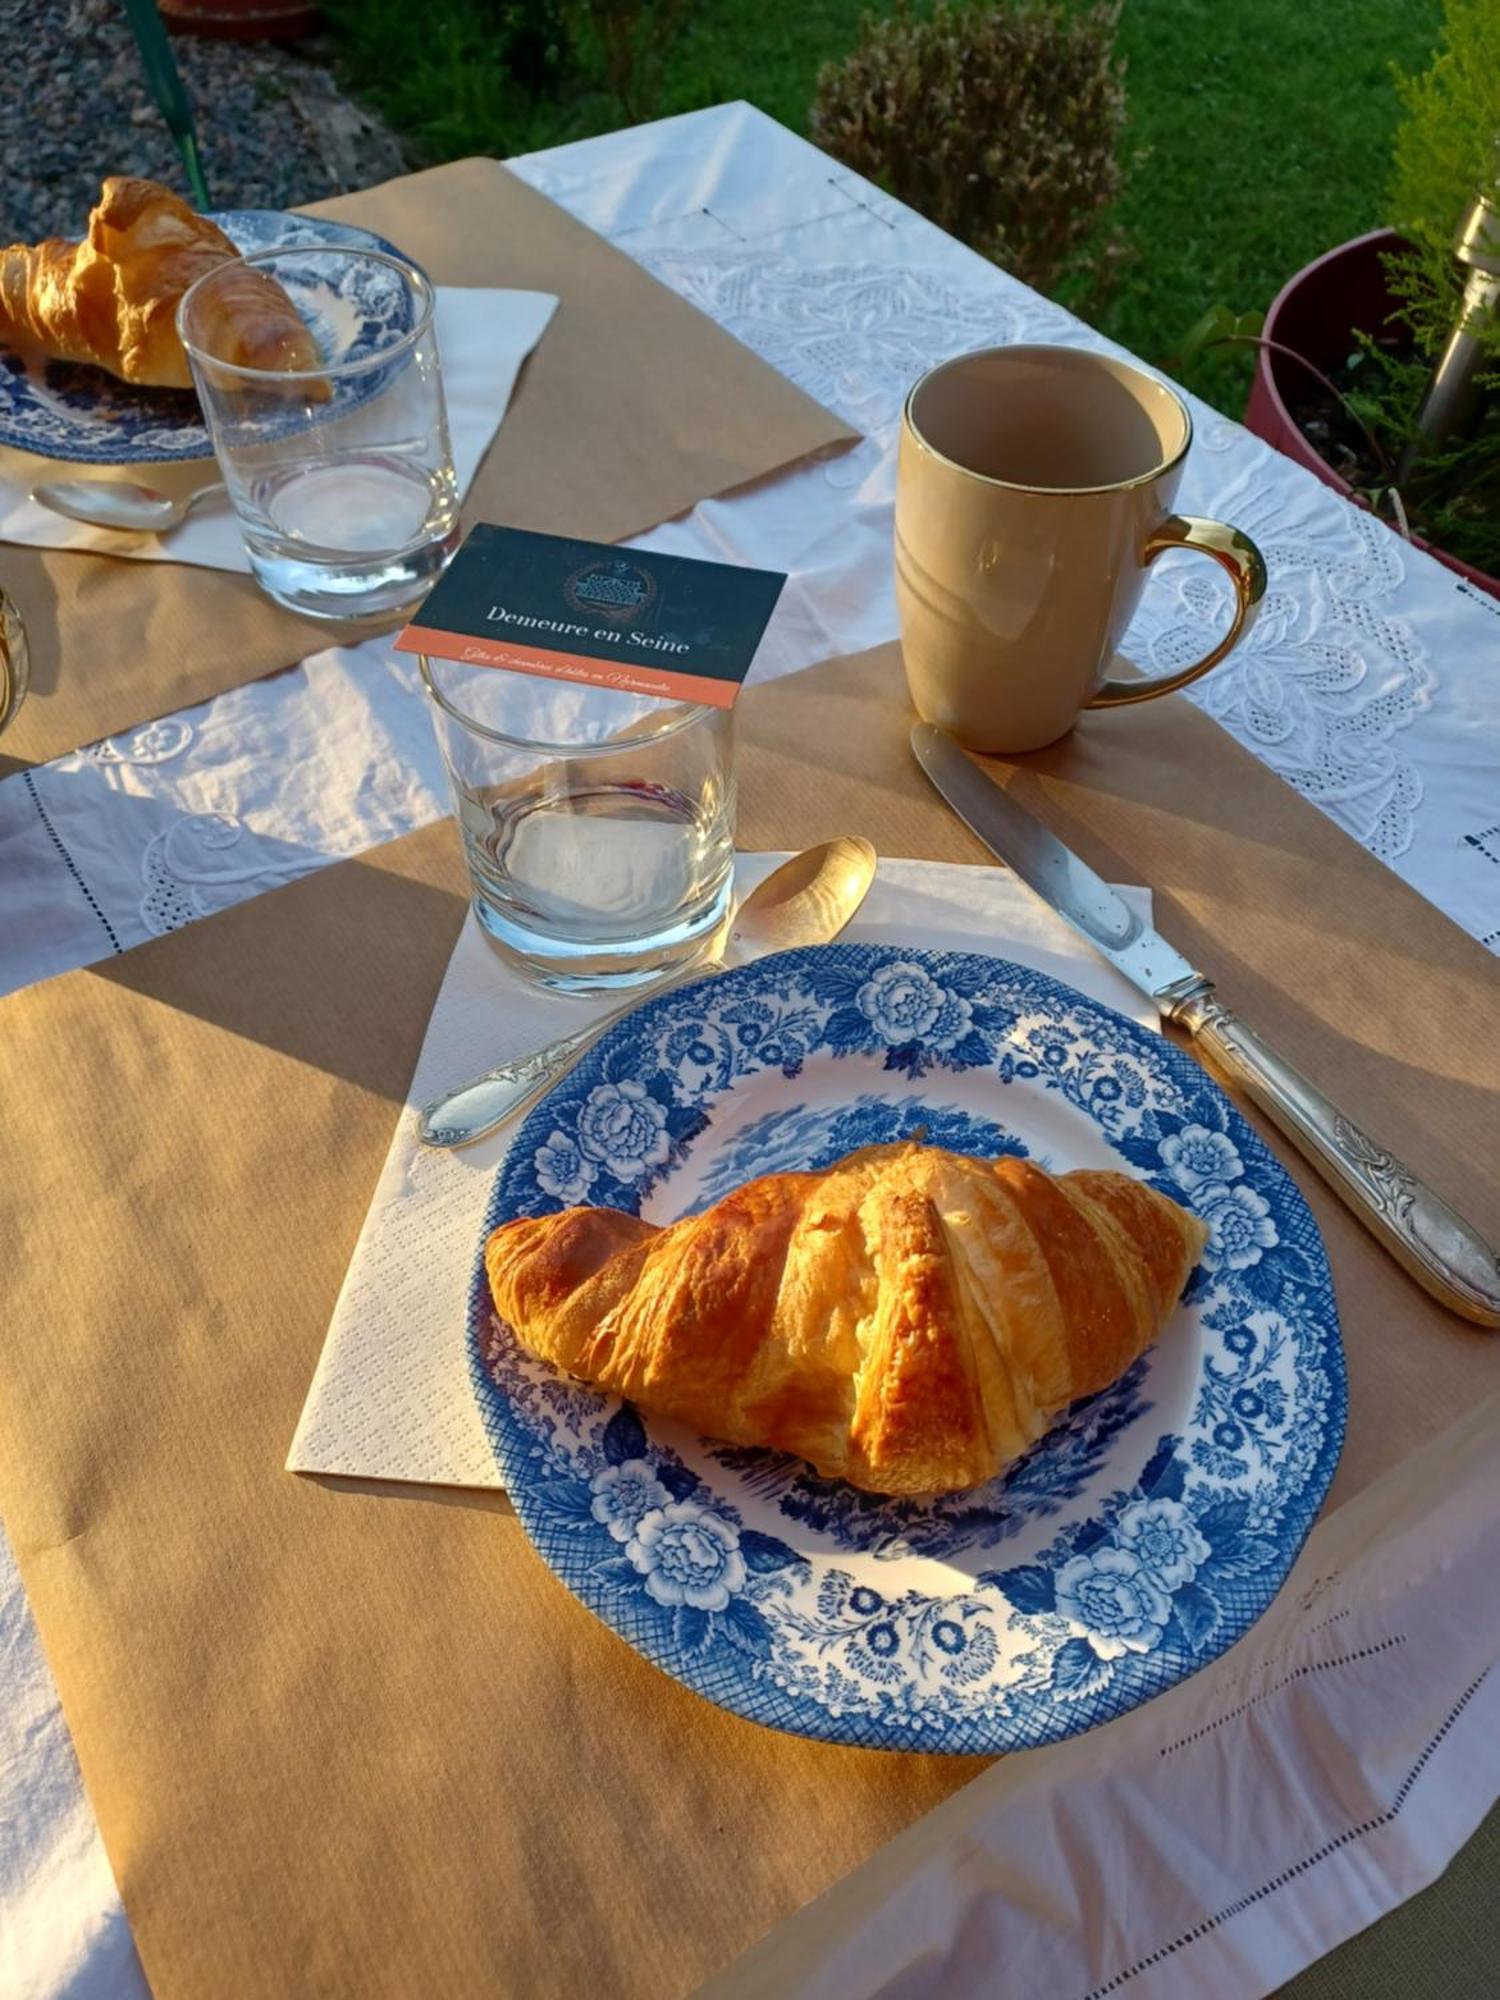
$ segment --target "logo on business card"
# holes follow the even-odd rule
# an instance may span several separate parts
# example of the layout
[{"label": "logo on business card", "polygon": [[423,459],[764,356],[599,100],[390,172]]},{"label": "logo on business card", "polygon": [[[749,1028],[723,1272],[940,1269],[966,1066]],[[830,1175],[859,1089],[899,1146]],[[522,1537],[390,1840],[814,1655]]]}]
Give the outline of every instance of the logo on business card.
[{"label": "logo on business card", "polygon": [[620,625],[632,624],[649,612],[657,597],[657,581],[646,569],[624,558],[608,558],[590,562],[573,571],[564,581],[564,596],[572,609]]}]

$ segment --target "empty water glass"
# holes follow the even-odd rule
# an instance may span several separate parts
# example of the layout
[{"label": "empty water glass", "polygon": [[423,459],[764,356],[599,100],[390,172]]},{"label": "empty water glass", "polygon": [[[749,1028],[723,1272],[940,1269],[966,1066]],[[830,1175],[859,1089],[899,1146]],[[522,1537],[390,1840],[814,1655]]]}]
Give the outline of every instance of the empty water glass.
[{"label": "empty water glass", "polygon": [[[179,303],[178,326],[254,574],[270,597],[305,615],[328,618],[394,617],[421,601],[456,548],[458,500],[440,372],[432,286],[419,268],[394,254],[335,246],[271,248],[219,266],[195,282]],[[245,366],[238,356],[245,329],[247,267],[275,281],[310,332],[319,360],[290,369]]]},{"label": "empty water glass", "polygon": [[423,657],[420,666],[448,771],[471,880],[473,908],[487,936],[516,971],[537,984],[580,993],[644,985],[690,964],[707,949],[730,907],[734,847],[733,712]]}]

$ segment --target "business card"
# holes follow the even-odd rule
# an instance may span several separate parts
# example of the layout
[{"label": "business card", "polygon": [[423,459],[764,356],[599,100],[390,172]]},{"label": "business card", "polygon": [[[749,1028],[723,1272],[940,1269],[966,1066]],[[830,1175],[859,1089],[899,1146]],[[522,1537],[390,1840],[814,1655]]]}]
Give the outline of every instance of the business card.
[{"label": "business card", "polygon": [[395,641],[398,650],[677,701],[732,707],[786,579],[782,574],[483,524],[475,526],[416,616]]}]

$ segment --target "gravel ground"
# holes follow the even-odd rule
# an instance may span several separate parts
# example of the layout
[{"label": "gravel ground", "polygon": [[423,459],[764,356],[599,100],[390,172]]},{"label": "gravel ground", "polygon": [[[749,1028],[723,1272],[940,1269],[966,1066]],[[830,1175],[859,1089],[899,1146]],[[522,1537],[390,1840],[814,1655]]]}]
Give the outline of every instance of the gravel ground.
[{"label": "gravel ground", "polygon": [[[144,175],[189,194],[175,145],[152,101],[136,44],[119,0],[0,0],[0,160],[0,244],[57,234],[79,236],[106,174]],[[196,115],[200,153],[211,199],[216,206],[287,207],[387,179],[407,166],[398,136],[343,94],[317,58],[328,54],[318,43],[245,45],[173,34],[172,46]]]}]

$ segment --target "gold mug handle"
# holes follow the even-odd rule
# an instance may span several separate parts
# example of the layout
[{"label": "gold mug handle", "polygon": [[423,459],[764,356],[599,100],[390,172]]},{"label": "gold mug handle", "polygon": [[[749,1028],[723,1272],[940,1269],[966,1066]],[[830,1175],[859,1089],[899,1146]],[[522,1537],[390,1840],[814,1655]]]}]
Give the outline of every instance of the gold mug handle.
[{"label": "gold mug handle", "polygon": [[1134,704],[1184,688],[1218,664],[1253,626],[1267,586],[1267,571],[1260,550],[1245,533],[1224,523],[1196,517],[1172,515],[1165,519],[1144,545],[1143,564],[1148,564],[1166,549],[1187,548],[1201,551],[1217,562],[1229,576],[1235,591],[1235,609],[1228,632],[1202,658],[1180,671],[1159,678],[1134,680],[1106,679],[1086,705],[1091,708]]}]

